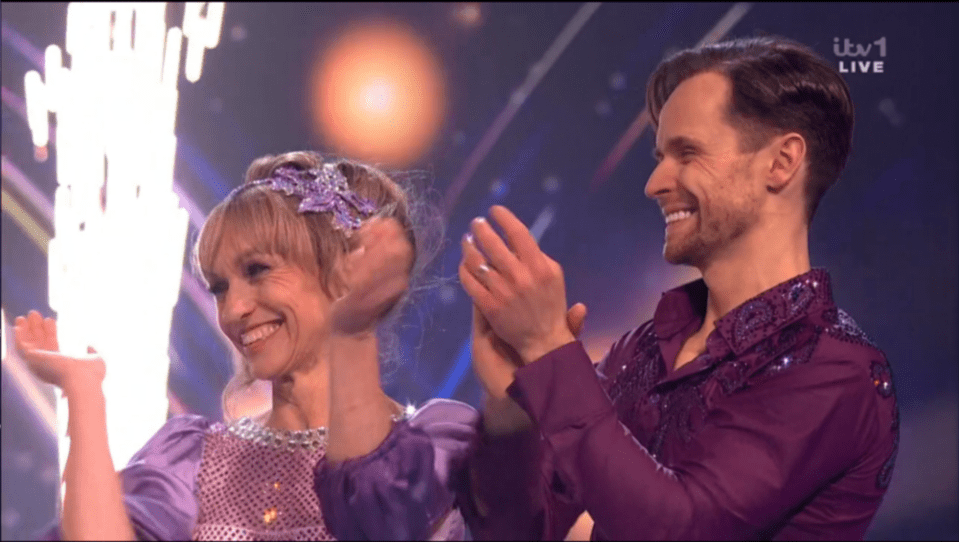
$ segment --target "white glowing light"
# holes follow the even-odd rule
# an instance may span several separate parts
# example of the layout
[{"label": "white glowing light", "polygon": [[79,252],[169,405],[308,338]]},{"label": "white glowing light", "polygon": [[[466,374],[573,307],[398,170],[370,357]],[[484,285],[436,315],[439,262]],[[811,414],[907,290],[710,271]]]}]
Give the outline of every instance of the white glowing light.
[{"label": "white glowing light", "polygon": [[[71,355],[85,354],[87,346],[93,346],[108,365],[103,387],[106,398],[109,443],[115,467],[123,468],[132,456],[165,421],[168,410],[167,383],[170,362],[168,354],[172,312],[179,294],[188,218],[172,188],[179,72],[183,34],[178,28],[166,28],[164,3],[71,3],[67,10],[66,51],[72,63],[69,69],[63,67],[62,51],[52,44],[46,51],[45,83],[35,71],[24,77],[28,117],[34,145],[46,144],[48,112],[55,112],[58,150],[54,218],[55,235],[48,247],[49,305],[56,312],[60,350]],[[208,3],[205,17],[200,17],[202,5],[187,4],[183,28],[190,28],[187,65],[197,80],[202,66],[203,49],[217,45],[224,4]],[[59,461],[62,473],[68,449],[65,400],[58,400]]]},{"label": "white glowing light", "polygon": [[[188,38],[185,73],[188,80],[195,83],[199,78],[201,74],[203,57],[205,49],[213,49],[218,43],[221,32],[224,4],[220,2],[203,3],[187,2],[184,15],[183,30],[183,35]],[[203,4],[207,4],[206,16],[202,15]]]},{"label": "white glowing light", "polygon": [[28,123],[32,134],[32,139],[34,146],[40,147],[45,146],[48,142],[48,95],[37,71],[29,71],[25,77],[25,93],[34,99],[26,101]]},{"label": "white glowing light", "polygon": [[372,82],[365,87],[363,91],[363,99],[365,108],[371,112],[385,112],[389,111],[393,104],[395,97],[395,90],[389,82],[378,80]]},{"label": "white glowing light", "polygon": [[6,343],[7,331],[5,315],[5,311],[0,308],[0,357],[5,359],[7,355],[7,345]]}]

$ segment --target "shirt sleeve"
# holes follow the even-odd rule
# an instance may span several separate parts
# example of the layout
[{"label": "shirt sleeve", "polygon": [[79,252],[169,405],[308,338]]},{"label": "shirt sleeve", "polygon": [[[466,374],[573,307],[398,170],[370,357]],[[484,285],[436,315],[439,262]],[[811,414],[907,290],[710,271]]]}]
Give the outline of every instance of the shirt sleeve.
[{"label": "shirt sleeve", "polygon": [[657,462],[621,423],[581,344],[576,341],[517,371],[516,380],[507,392],[528,412],[536,424],[544,447],[541,480],[550,482],[543,522],[543,539],[561,538],[566,532],[549,508],[559,503],[581,503],[594,519],[596,533],[607,539],[674,539],[755,538],[834,477],[853,464],[863,449],[851,441],[852,428],[875,427],[876,392],[861,364],[852,361],[815,359],[713,404],[699,433],[687,445],[687,453],[669,468]]},{"label": "shirt sleeve", "polygon": [[[482,433],[476,450],[470,460],[468,486],[464,492],[469,496],[472,507],[464,507],[469,513],[467,521],[478,540],[540,540],[563,539],[585,509],[582,503],[569,499],[565,492],[559,490],[562,483],[553,464],[557,456],[550,452],[540,431],[535,426],[531,429],[497,436]],[[630,333],[615,342],[604,358],[598,363],[594,378],[606,379],[601,369],[630,338]]]},{"label": "shirt sleeve", "polygon": [[477,540],[539,540],[562,539],[584,509],[582,504],[565,499],[561,493],[551,491],[551,480],[546,476],[554,471],[552,463],[554,456],[548,453],[537,430],[528,430],[495,437],[482,432],[477,449],[470,461],[468,486],[464,493],[468,496],[470,505],[464,508],[471,531]]},{"label": "shirt sleeve", "polygon": [[[131,459],[127,466],[119,472],[125,507],[138,540],[190,540],[197,519],[198,505],[195,493],[196,476],[202,455],[203,436],[211,422],[202,417],[193,415],[171,417],[160,429]],[[62,532],[58,523],[47,530],[43,538],[47,540],[62,539]]]},{"label": "shirt sleeve", "polygon": [[454,506],[465,461],[475,441],[478,414],[470,405],[445,399],[435,399],[426,403],[408,420],[398,422],[378,448],[369,454],[332,465],[322,459],[317,466],[316,487],[327,527],[338,540],[422,540],[437,536],[447,539],[463,539],[465,529],[460,512]]}]

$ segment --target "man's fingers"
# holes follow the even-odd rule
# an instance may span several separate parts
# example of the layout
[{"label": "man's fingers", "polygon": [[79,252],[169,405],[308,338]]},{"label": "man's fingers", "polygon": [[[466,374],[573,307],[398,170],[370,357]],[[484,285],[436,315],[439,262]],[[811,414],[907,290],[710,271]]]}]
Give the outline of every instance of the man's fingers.
[{"label": "man's fingers", "polygon": [[464,236],[461,242],[463,253],[463,258],[461,266],[465,266],[466,270],[477,283],[494,296],[501,298],[505,295],[503,279],[502,275],[495,266],[490,266],[491,262],[487,262],[484,256],[475,245],[475,241],[471,241],[468,236]]},{"label": "man's fingers", "polygon": [[497,205],[490,208],[490,215],[502,229],[507,242],[512,250],[522,261],[527,261],[540,251],[538,244],[528,229],[510,210],[503,206]]},{"label": "man's fingers", "polygon": [[461,246],[463,253],[463,262],[467,268],[475,270],[479,268],[479,266],[485,263],[485,258],[476,246],[470,235],[466,234],[461,241]]},{"label": "man's fingers", "polygon": [[577,303],[569,309],[566,316],[569,329],[574,336],[578,339],[583,329],[587,312],[586,306],[582,303]]},{"label": "man's fingers", "polygon": [[461,283],[464,289],[474,302],[474,304],[484,306],[491,306],[494,301],[493,296],[484,284],[479,281],[465,263],[461,262],[458,270]]},{"label": "man's fingers", "polygon": [[480,297],[489,296],[489,293],[485,286],[481,283],[473,276],[473,272],[469,269],[467,264],[464,261],[459,265],[458,270],[460,281],[467,293],[475,302]]},{"label": "man's fingers", "polygon": [[474,331],[481,335],[489,333],[491,329],[489,324],[477,305],[473,302],[472,307],[472,314]]},{"label": "man's fingers", "polygon": [[516,256],[510,249],[488,221],[480,217],[472,221],[471,229],[476,247],[484,253],[492,266],[509,279],[515,278],[512,271],[520,262]]}]

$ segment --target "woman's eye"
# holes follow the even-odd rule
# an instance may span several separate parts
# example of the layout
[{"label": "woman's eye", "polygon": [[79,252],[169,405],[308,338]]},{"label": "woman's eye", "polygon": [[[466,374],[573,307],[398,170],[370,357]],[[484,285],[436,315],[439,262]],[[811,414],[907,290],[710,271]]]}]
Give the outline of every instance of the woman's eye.
[{"label": "woman's eye", "polygon": [[210,285],[209,290],[211,294],[215,296],[219,296],[225,292],[227,288],[226,283],[222,282],[216,282]]},{"label": "woman's eye", "polygon": [[271,268],[267,265],[262,263],[256,262],[248,264],[246,270],[248,277],[256,277],[269,270]]}]

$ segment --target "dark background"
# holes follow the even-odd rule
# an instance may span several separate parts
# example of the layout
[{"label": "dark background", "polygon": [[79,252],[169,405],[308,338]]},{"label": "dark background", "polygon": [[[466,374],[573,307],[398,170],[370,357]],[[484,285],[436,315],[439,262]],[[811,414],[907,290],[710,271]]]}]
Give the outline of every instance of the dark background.
[{"label": "dark background", "polygon": [[[956,60],[957,8],[955,4],[758,4],[752,4],[726,35],[733,37],[770,33],[797,39],[837,64],[832,38],[866,44],[886,36],[885,73],[846,74],[857,109],[853,153],[841,180],[826,194],[811,229],[812,264],[831,271],[837,301],[885,352],[894,368],[902,419],[900,451],[891,487],[867,537],[873,539],[957,539],[957,277]],[[617,337],[647,319],[662,292],[697,275],[662,262],[662,217],[642,192],[653,164],[648,128],[608,175],[596,175],[618,141],[643,108],[645,80],[666,52],[698,43],[734,5],[730,3],[696,4],[604,4],[592,15],[516,113],[449,210],[446,245],[431,270],[433,277],[454,277],[460,256],[458,241],[469,221],[495,203],[506,204],[529,226],[548,205],[556,212],[540,243],[564,268],[569,300],[586,302],[589,314],[584,341],[596,360]],[[305,110],[310,65],[328,36],[348,24],[373,17],[396,19],[414,28],[439,56],[447,86],[448,111],[432,148],[407,168],[425,172],[436,195],[442,196],[510,98],[582,4],[537,3],[479,4],[479,24],[462,23],[462,4],[269,4],[227,4],[219,46],[207,52],[199,83],[180,82],[176,179],[204,214],[240,181],[249,162],[263,154],[324,146]],[[404,362],[386,386],[393,398],[418,402],[447,395],[479,406],[479,386],[461,356],[469,330],[469,304],[459,285],[450,280],[420,296],[402,331]],[[5,360],[2,393],[2,539],[27,539],[53,518],[57,474],[55,440],[16,385]],[[55,149],[46,163],[35,162],[28,127],[16,110],[26,71],[38,69],[28,52],[65,42],[66,4],[2,3],[3,156],[51,200],[55,186]],[[220,394],[232,371],[230,356],[194,305],[183,294],[174,312],[170,389],[187,411],[219,418]],[[2,220],[2,303],[8,319],[36,308],[48,314],[46,257],[10,216],[5,199]],[[169,24],[181,25],[182,3],[168,6]],[[4,195],[14,191],[4,173]]]}]

